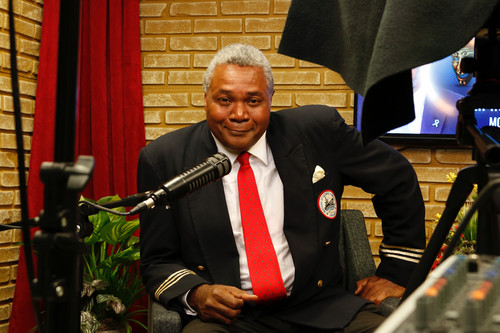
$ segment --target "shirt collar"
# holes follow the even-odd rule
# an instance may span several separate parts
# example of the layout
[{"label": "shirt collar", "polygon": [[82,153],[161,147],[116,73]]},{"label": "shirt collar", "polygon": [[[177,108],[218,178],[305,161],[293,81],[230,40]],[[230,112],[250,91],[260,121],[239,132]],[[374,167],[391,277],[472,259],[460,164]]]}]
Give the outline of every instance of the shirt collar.
[{"label": "shirt collar", "polygon": [[[268,156],[267,142],[266,135],[267,132],[265,132],[254,145],[247,151],[252,155],[257,158],[263,163],[267,166],[269,161]],[[212,133],[212,135],[215,141],[218,151],[224,153],[230,160],[232,165],[234,163],[239,154],[240,153],[236,153],[223,145]]]}]

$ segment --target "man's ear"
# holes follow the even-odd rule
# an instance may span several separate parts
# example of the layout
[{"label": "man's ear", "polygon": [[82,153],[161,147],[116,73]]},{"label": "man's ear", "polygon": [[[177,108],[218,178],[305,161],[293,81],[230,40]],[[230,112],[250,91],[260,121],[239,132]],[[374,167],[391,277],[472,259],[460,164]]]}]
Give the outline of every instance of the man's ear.
[{"label": "man's ear", "polygon": [[206,93],[204,93],[204,108],[206,112],[207,109],[207,98],[208,98]]}]

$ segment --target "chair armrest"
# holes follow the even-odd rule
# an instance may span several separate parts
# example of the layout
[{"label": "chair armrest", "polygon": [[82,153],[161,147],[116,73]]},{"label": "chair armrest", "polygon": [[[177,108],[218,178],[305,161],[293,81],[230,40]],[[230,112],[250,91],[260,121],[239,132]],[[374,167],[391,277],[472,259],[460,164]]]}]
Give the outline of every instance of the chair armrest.
[{"label": "chair armrest", "polygon": [[182,323],[181,319],[180,314],[175,311],[167,309],[155,299],[150,296],[149,298],[148,321],[148,333],[180,333],[182,330]]},{"label": "chair armrest", "polygon": [[379,306],[380,312],[386,317],[388,317],[392,312],[396,310],[396,309],[400,303],[401,299],[396,297],[389,297],[382,301]]}]

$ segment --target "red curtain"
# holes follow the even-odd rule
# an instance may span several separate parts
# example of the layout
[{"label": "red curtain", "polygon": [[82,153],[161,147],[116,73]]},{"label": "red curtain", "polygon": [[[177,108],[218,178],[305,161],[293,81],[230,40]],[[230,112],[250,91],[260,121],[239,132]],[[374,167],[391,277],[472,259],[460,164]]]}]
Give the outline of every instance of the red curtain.
[{"label": "red curtain", "polygon": [[[77,129],[75,151],[77,155],[92,155],[95,159],[95,168],[91,181],[84,191],[83,196],[97,199],[103,196],[118,194],[123,197],[136,192],[136,165],[139,151],[145,144],[141,74],[139,6],[139,0],[81,0],[81,29]],[[44,5],[35,114],[35,121],[31,151],[30,170],[28,181],[28,199],[31,217],[38,216],[43,206],[43,185],[39,178],[40,165],[44,161],[52,161],[54,144],[59,8],[59,0],[45,0]],[[26,333],[35,325],[24,259],[23,249],[20,256],[13,306],[9,326],[9,333]]]}]

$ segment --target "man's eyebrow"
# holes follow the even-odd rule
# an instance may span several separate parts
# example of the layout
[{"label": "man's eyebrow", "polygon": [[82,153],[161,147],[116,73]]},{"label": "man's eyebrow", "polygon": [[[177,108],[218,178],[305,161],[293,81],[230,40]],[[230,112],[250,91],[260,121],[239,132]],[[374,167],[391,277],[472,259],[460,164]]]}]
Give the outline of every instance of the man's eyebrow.
[{"label": "man's eyebrow", "polygon": [[[257,91],[253,92],[247,92],[247,95],[250,96],[260,96],[264,95],[264,93],[260,91]],[[224,89],[220,89],[215,93],[222,94],[230,94],[234,91]]]}]

